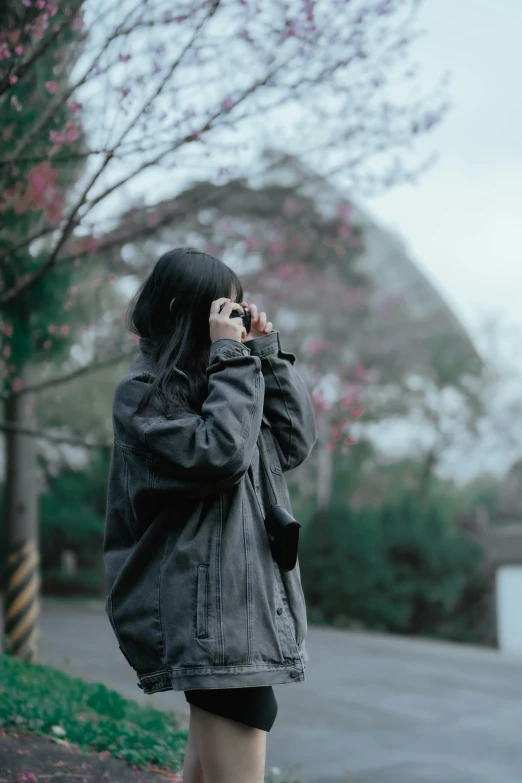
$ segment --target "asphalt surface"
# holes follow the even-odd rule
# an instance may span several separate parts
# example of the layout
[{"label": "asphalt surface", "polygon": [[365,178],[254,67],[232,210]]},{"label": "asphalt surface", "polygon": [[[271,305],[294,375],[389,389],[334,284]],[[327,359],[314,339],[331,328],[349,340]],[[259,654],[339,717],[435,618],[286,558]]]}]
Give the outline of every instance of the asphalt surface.
[{"label": "asphalt surface", "polygon": [[[277,766],[288,780],[298,779],[303,783],[466,783],[522,783],[522,658],[470,646],[351,632],[310,626],[307,638],[309,660],[305,682],[274,686],[279,709],[275,724],[267,736],[267,770]],[[105,683],[127,697],[177,712],[188,720],[189,707],[182,692],[171,691],[147,696],[137,687],[135,674],[122,657],[103,609],[95,605],[73,606],[44,599],[39,660],[86,679]]]}]

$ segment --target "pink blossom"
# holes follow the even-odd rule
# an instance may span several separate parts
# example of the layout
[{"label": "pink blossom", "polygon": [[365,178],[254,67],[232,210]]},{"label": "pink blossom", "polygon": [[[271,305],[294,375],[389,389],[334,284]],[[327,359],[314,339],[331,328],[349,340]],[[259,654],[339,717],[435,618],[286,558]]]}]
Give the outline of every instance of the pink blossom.
[{"label": "pink blossom", "polygon": [[60,144],[65,142],[65,137],[63,133],[54,130],[50,132],[50,141],[56,144]]},{"label": "pink blossom", "polygon": [[6,59],[11,57],[11,53],[9,48],[6,43],[1,43],[0,46],[0,58]]},{"label": "pink blossom", "polygon": [[353,418],[357,419],[361,417],[364,412],[364,407],[362,406],[357,406],[352,409],[351,413]]},{"label": "pink blossom", "polygon": [[95,252],[98,246],[99,240],[91,236],[83,238],[80,244],[82,251],[89,253]]},{"label": "pink blossom", "polygon": [[35,27],[39,29],[40,30],[46,30],[48,26],[49,22],[48,21],[48,15],[44,13],[45,14],[41,14],[36,18],[35,23]]},{"label": "pink blossom", "polygon": [[126,55],[120,54],[119,56],[119,60],[122,62],[127,62],[131,59],[131,55],[129,54],[124,54]]},{"label": "pink blossom", "polygon": [[309,351],[312,355],[314,355],[326,345],[326,341],[325,340],[321,338],[322,339],[317,339],[310,342],[308,347]]},{"label": "pink blossom", "polygon": [[351,203],[347,201],[347,202],[342,203],[339,207],[337,212],[338,216],[343,222],[348,223],[352,212],[353,207]]},{"label": "pink blossom", "polygon": [[72,21],[71,24],[71,28],[76,31],[80,30],[81,29],[85,26],[85,24],[84,20],[79,17],[75,17]]},{"label": "pink blossom", "polygon": [[82,107],[82,104],[76,101],[73,101],[70,105],[70,109],[72,113],[78,113]]},{"label": "pink blossom", "polygon": [[18,81],[18,77],[14,74],[11,74],[9,77],[9,81],[11,85],[13,85]]},{"label": "pink blossom", "polygon": [[44,161],[29,172],[28,179],[33,192],[32,194],[35,198],[39,198],[43,197],[47,190],[53,183],[57,175],[57,171],[52,169],[48,161]]},{"label": "pink blossom", "polygon": [[354,371],[354,373],[357,378],[363,381],[367,379],[368,373],[360,363],[359,363],[355,366]]},{"label": "pink blossom", "polygon": [[300,209],[298,202],[295,199],[287,198],[283,205],[283,214],[288,215],[297,213]]},{"label": "pink blossom", "polygon": [[30,7],[31,5],[31,0],[22,0],[22,4],[26,7]]},{"label": "pink blossom", "polygon": [[51,168],[49,161],[44,161],[30,171],[28,175],[29,185],[23,198],[23,203],[28,207],[34,210],[43,209],[45,215],[50,222],[56,222],[60,219],[63,199],[61,191],[54,181],[57,175],[57,171]]},{"label": "pink blossom", "polygon": [[232,108],[234,104],[233,98],[229,97],[222,103],[222,110],[226,111]]},{"label": "pink blossom", "polygon": [[344,396],[340,399],[340,403],[342,407],[355,405],[359,398],[359,392],[357,386],[354,384],[350,384],[347,391]]},{"label": "pink blossom", "polygon": [[47,12],[48,12],[50,16],[55,16],[58,11],[58,6],[48,3],[47,6]]},{"label": "pink blossom", "polygon": [[36,0],[36,7],[41,10],[42,9],[45,7],[45,0]]},{"label": "pink blossom", "polygon": [[76,140],[80,134],[78,130],[78,128],[73,127],[72,129],[65,134],[65,141],[71,142],[76,141]]},{"label": "pink blossom", "polygon": [[58,88],[58,84],[54,81],[48,81],[44,84],[49,93],[52,94],[56,93],[56,92]]},{"label": "pink blossom", "polygon": [[65,135],[65,140],[68,142],[73,142],[78,139],[79,135],[79,131],[77,127],[76,127],[71,123],[67,123],[66,126],[71,126],[67,131]]},{"label": "pink blossom", "polygon": [[23,54],[23,46],[19,44],[20,45],[15,46],[15,50],[14,50],[17,55],[20,56]]},{"label": "pink blossom", "polygon": [[284,263],[279,269],[278,274],[279,279],[284,280],[289,280],[292,276],[292,265],[288,263]]},{"label": "pink blossom", "polygon": [[[276,239],[270,244],[269,249],[270,252],[275,255],[279,255],[285,252],[286,248],[286,244],[280,239]],[[276,225],[275,220],[274,223]]]}]

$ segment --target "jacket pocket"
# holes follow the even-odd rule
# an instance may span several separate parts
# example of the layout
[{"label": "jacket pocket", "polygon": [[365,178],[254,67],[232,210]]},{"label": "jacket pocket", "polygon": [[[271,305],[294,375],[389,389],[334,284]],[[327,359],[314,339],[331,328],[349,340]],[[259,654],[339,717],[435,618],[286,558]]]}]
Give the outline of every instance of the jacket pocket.
[{"label": "jacket pocket", "polygon": [[208,637],[208,571],[209,567],[208,564],[198,564],[197,573],[196,602],[196,635],[199,639]]},{"label": "jacket pocket", "polygon": [[106,606],[106,613],[110,622],[110,624],[115,635],[120,650],[130,666],[135,670],[137,669],[130,656],[130,655],[122,641],[115,623],[113,609],[112,590],[107,597]]}]

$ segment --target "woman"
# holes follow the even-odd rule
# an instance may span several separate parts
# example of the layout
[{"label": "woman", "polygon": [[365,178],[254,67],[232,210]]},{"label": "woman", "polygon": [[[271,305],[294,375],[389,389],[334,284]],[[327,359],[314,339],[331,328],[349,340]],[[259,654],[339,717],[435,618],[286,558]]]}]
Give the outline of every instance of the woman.
[{"label": "woman", "polygon": [[265,513],[277,502],[292,513],[284,473],[304,462],[316,441],[314,411],[305,383],[294,366],[296,356],[281,349],[279,333],[253,303],[248,305],[253,319],[248,335],[241,319],[230,314],[247,306],[238,276],[219,259],[192,248],[177,248],[162,255],[129,307],[126,326],[139,337],[140,354],[116,387],[113,405],[114,444],[109,475],[104,546],[107,592],[106,610],[123,655],[138,674],[138,684],[147,694],[163,690],[184,690],[191,712],[184,772],[185,783],[264,783],[266,736],[278,713],[272,685],[305,680],[307,618],[298,562],[291,572],[282,571],[272,556],[264,524]]}]

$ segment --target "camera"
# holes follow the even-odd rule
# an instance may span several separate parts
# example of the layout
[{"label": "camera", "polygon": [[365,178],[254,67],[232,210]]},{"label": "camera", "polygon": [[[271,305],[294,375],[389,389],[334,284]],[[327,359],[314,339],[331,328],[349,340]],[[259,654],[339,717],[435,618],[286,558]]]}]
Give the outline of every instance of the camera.
[{"label": "camera", "polygon": [[[244,326],[247,333],[247,335],[250,331],[251,327],[251,315],[250,311],[248,307],[243,307],[241,313],[237,310],[233,310],[230,314],[230,318],[237,317],[241,317]],[[218,308],[220,313],[224,307],[226,303],[224,303]]]}]

